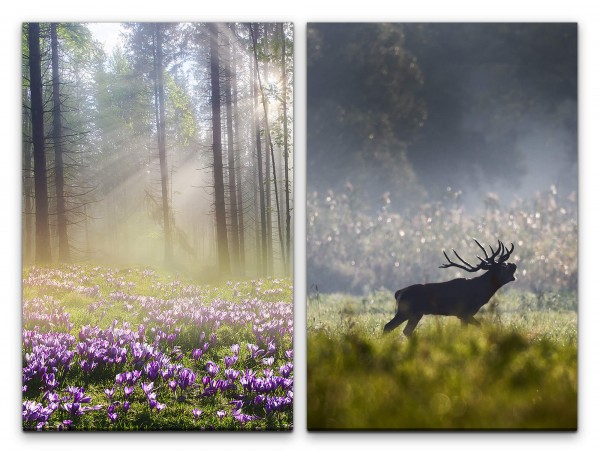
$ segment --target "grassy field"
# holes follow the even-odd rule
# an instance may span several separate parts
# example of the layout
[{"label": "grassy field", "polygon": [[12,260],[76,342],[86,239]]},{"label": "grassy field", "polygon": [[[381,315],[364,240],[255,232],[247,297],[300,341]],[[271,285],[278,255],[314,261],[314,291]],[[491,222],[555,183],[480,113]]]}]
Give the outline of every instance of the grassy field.
[{"label": "grassy field", "polygon": [[383,326],[395,314],[392,293],[381,292],[362,298],[338,294],[310,296],[307,309],[308,335],[308,426],[310,430],[367,429],[548,429],[573,430],[577,428],[577,328],[576,299],[574,294],[558,294],[539,296],[517,291],[508,291],[495,297],[487,308],[477,316],[484,324],[482,328],[460,326],[459,319],[425,316],[410,340],[401,335],[402,326],[386,336],[381,335]]},{"label": "grassy field", "polygon": [[23,275],[23,429],[29,430],[290,430],[293,426],[293,316],[292,285],[288,279],[266,279],[224,282],[217,286],[200,285],[146,269],[120,269],[71,265],[55,268],[26,268]]}]

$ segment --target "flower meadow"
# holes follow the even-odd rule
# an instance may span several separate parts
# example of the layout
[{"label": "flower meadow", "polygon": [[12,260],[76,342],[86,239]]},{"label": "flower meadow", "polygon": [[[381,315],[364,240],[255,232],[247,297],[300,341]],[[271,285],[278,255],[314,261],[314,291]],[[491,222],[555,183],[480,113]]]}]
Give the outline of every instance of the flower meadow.
[{"label": "flower meadow", "polygon": [[272,278],[247,281],[229,281],[217,286],[202,286],[165,276],[148,269],[115,269],[71,265],[58,268],[31,267],[24,271],[23,286],[22,351],[22,417],[24,430],[291,430],[293,426],[293,305],[292,286],[289,280]]}]

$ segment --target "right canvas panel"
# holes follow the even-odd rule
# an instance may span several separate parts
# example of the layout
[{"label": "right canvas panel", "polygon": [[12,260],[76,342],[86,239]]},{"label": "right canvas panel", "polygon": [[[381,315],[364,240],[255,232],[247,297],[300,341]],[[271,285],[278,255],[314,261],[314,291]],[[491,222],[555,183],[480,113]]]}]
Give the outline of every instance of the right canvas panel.
[{"label": "right canvas panel", "polygon": [[368,23],[312,23],[308,25],[307,286],[308,430],[415,430],[577,429],[578,224],[577,219],[577,23]]}]

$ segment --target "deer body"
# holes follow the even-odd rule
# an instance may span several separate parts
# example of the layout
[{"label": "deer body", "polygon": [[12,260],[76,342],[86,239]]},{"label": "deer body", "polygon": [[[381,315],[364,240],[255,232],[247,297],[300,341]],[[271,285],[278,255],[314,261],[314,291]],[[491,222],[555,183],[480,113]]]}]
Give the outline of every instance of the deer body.
[{"label": "deer body", "polygon": [[[444,282],[412,285],[400,290],[395,293],[396,305],[396,316],[384,326],[384,332],[390,332],[408,319],[408,323],[403,332],[406,336],[410,336],[420,320],[425,315],[457,316],[463,324],[469,324],[480,325],[474,316],[492,297],[499,288],[515,279],[516,264],[505,263],[513,249],[505,253],[504,245],[499,242],[498,252],[492,251],[491,258],[486,254],[486,260],[479,258],[483,262],[476,267],[468,264],[455,253],[458,257],[467,267],[453,263],[446,257],[450,263],[441,267],[457,266],[472,273],[482,268],[488,272],[472,279],[460,278]],[[502,254],[497,262],[493,260],[499,253],[502,248]]]}]

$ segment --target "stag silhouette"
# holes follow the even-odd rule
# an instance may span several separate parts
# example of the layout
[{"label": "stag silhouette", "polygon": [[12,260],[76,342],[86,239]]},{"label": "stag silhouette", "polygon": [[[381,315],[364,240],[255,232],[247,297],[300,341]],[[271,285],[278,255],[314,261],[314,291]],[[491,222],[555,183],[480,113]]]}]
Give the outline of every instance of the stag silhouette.
[{"label": "stag silhouette", "polygon": [[417,284],[398,290],[395,295],[397,309],[395,317],[384,326],[384,334],[392,331],[404,322],[409,320],[403,332],[408,337],[412,334],[418,323],[424,315],[434,315],[455,316],[459,318],[463,325],[471,324],[479,326],[481,324],[473,317],[491,298],[499,288],[510,282],[515,280],[516,265],[512,263],[506,263],[514,249],[514,244],[508,250],[499,239],[496,251],[490,246],[491,256],[487,253],[485,248],[474,238],[475,242],[484,253],[485,258],[478,256],[479,264],[474,266],[465,261],[454,249],[452,251],[462,264],[452,262],[444,250],[443,252],[448,263],[441,265],[440,268],[456,267],[469,272],[486,271],[483,275],[469,279],[461,278],[439,283]]}]

